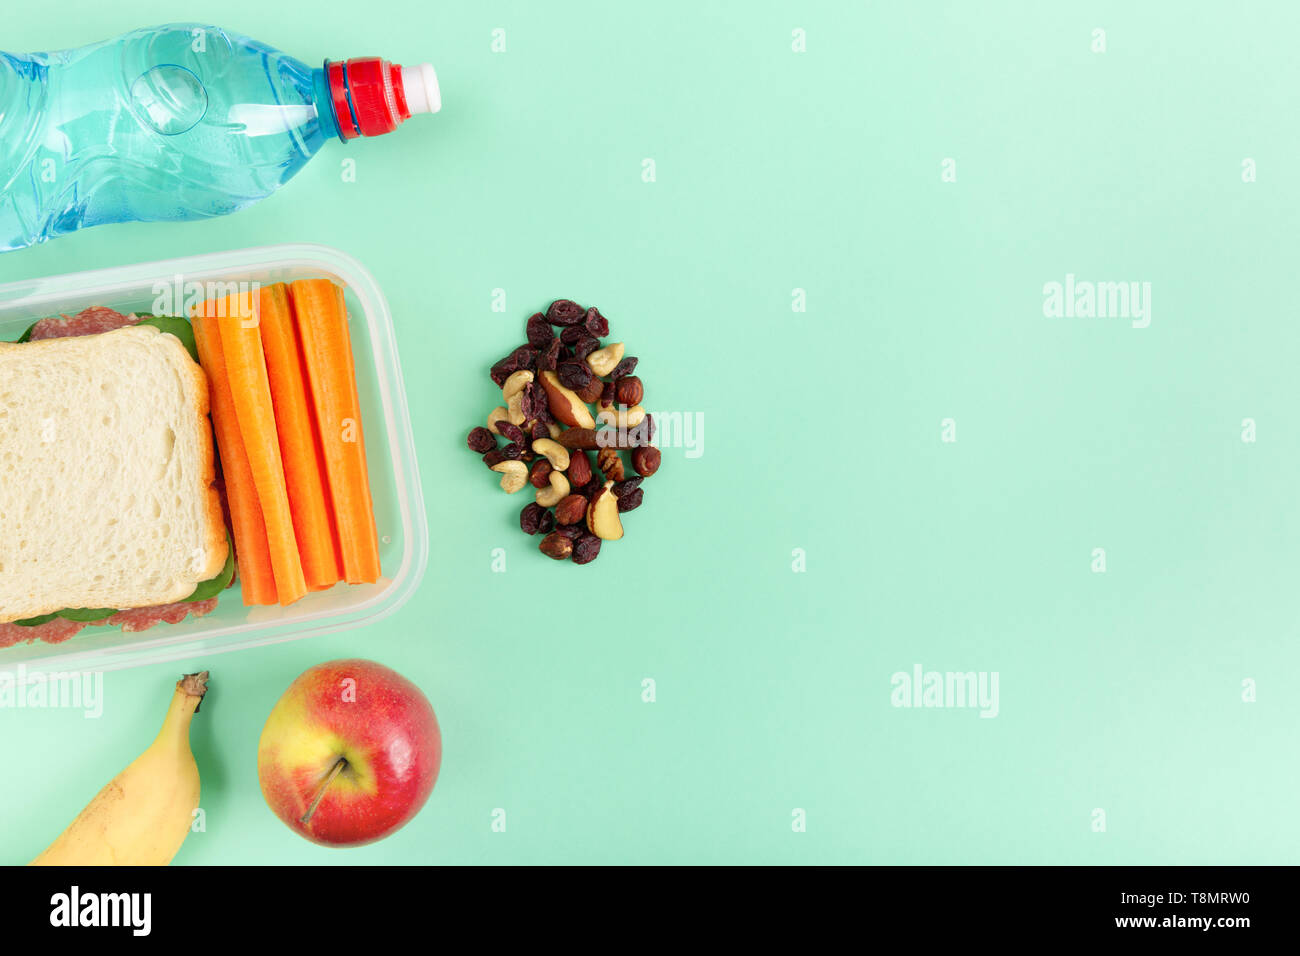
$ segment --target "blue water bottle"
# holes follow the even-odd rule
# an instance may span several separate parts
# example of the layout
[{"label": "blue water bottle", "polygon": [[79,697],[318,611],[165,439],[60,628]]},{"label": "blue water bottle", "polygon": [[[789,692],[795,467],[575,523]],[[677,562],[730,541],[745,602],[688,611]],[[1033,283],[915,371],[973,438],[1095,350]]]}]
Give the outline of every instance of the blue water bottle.
[{"label": "blue water bottle", "polygon": [[437,112],[442,104],[433,66],[402,67],[374,57],[327,62],[315,69],[262,43],[208,25],[174,24],[138,30],[113,40],[55,53],[0,55],[0,252],[18,249],[87,227],[118,222],[192,220],[228,214],[265,198],[291,178],[331,137],[346,140],[390,132],[413,114]]}]

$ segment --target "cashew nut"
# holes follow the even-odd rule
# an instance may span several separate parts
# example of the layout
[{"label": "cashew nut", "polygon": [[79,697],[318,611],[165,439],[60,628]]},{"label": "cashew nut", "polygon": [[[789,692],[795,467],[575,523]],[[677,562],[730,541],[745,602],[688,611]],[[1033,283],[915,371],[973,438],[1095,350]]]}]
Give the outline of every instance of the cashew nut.
[{"label": "cashew nut", "polygon": [[532,443],[532,451],[545,456],[555,471],[566,471],[570,464],[570,458],[569,451],[553,439],[535,439]]},{"label": "cashew nut", "polygon": [[492,466],[492,470],[502,474],[500,485],[502,489],[508,493],[512,494],[522,489],[527,482],[528,468],[523,462],[516,460],[504,460]]},{"label": "cashew nut", "polygon": [[564,431],[557,422],[547,422],[546,426],[551,438],[557,440]]},{"label": "cashew nut", "polygon": [[598,376],[608,375],[624,357],[624,343],[614,343],[594,351],[587,356],[587,363],[593,372]]},{"label": "cashew nut", "polygon": [[521,369],[511,374],[502,386],[503,399],[508,400],[534,381],[534,374],[531,370]]},{"label": "cashew nut", "polygon": [[606,426],[622,428],[634,428],[642,423],[647,415],[643,406],[637,405],[630,408],[621,405],[602,410],[596,416],[597,422]]},{"label": "cashew nut", "polygon": [[486,427],[494,434],[500,435],[500,433],[497,427],[497,422],[508,419],[508,409],[505,407],[497,407],[488,414]]},{"label": "cashew nut", "polygon": [[549,477],[549,488],[539,489],[536,493],[536,503],[543,507],[552,507],[570,494],[570,484],[566,476],[558,470],[552,470]]},{"label": "cashew nut", "polygon": [[507,418],[513,424],[518,425],[522,425],[526,419],[522,409],[522,391],[517,391],[509,396],[507,400]]}]

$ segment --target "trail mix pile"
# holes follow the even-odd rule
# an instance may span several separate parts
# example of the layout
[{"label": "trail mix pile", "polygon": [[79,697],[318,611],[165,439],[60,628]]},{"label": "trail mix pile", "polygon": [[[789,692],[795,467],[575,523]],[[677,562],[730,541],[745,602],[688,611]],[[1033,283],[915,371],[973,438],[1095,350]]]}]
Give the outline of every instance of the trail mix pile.
[{"label": "trail mix pile", "polygon": [[500,478],[501,488],[512,494],[531,486],[535,498],[520,513],[520,527],[527,535],[543,535],[538,548],[552,559],[588,564],[598,556],[603,541],[623,538],[621,515],[643,504],[642,482],[660,468],[661,451],[653,445],[654,421],[641,405],[644,395],[643,383],[634,373],[639,359],[625,355],[624,343],[601,344],[609,334],[609,321],[595,308],[586,309],[571,300],[560,299],[526,321],[527,342],[490,367],[491,380],[501,388],[503,404],[488,414],[486,425],[472,428],[466,442]]}]

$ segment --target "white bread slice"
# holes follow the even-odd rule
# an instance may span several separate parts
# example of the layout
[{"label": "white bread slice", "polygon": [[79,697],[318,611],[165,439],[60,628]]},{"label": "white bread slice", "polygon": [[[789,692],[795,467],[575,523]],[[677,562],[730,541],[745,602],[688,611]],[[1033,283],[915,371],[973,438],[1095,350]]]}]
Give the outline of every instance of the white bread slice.
[{"label": "white bread slice", "polygon": [[68,608],[136,608],[183,601],[200,582],[216,577],[227,559],[228,544],[218,495],[214,487],[215,463],[206,377],[177,338],[146,326],[123,328],[99,335],[0,345],[0,623],[26,619]]}]

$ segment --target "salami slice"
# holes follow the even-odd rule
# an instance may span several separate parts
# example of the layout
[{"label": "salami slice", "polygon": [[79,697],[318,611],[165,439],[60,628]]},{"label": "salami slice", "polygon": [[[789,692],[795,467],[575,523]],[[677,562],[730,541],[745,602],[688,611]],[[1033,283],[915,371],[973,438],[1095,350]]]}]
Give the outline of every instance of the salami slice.
[{"label": "salami slice", "polygon": [[38,640],[52,644],[58,644],[70,639],[86,627],[85,623],[69,621],[62,618],[57,618],[46,623],[33,627],[27,627],[9,623],[0,623],[0,648],[6,648],[22,643],[28,643]]},{"label": "salami slice", "polygon": [[92,307],[84,310],[73,316],[65,316],[42,319],[34,326],[30,336],[30,341],[68,337],[76,337],[100,334],[124,327],[137,324],[141,320],[135,315],[126,316],[108,307]]},{"label": "salami slice", "polygon": [[205,601],[179,603],[122,611],[100,623],[110,626],[121,626],[123,633],[136,633],[147,630],[161,623],[177,624],[192,614],[195,618],[205,616],[213,611],[217,604],[217,599],[213,598]]},{"label": "salami slice", "polygon": [[[203,617],[215,610],[219,599],[214,598],[204,601],[178,603],[123,611],[108,618],[94,623],[95,626],[121,626],[123,633],[136,633],[147,630],[161,623],[178,624],[188,616]],[[37,641],[53,644],[64,643],[90,625],[57,618],[44,624],[36,626],[21,626],[11,623],[0,623],[0,649]]]}]

